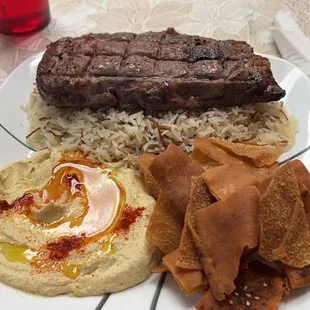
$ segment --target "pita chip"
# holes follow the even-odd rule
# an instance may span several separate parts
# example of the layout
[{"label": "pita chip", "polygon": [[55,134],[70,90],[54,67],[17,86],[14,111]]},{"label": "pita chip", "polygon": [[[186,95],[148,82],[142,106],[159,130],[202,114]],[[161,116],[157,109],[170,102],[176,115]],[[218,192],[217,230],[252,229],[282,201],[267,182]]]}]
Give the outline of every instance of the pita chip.
[{"label": "pita chip", "polygon": [[180,287],[187,296],[191,295],[193,293],[201,291],[207,288],[208,284],[206,278],[204,274],[201,270],[187,270],[180,268],[175,265],[178,256],[179,254],[177,250],[167,255],[163,259],[163,263],[170,271]]},{"label": "pita chip", "polygon": [[188,204],[190,191],[191,177],[200,175],[204,170],[201,166],[196,163],[184,152],[178,147],[171,143],[165,151],[154,159],[149,168],[157,183],[166,196],[177,209],[184,214]]},{"label": "pita chip", "polygon": [[282,153],[282,152],[277,149],[269,147],[265,147],[258,145],[253,145],[241,143],[237,143],[224,140],[221,140],[213,138],[209,138],[209,140],[212,144],[221,148],[227,152],[244,159],[250,160],[254,166],[259,167],[268,167],[274,164],[278,159]]},{"label": "pita chip", "polygon": [[[299,187],[304,206],[308,225],[310,228],[310,175],[307,169],[303,163],[299,160],[295,160],[287,163],[294,171],[297,178],[299,182]],[[283,265],[282,267],[287,275],[290,288],[293,289],[310,285],[310,265],[304,267],[300,269],[296,268],[288,267],[290,266]]]},{"label": "pita chip", "polygon": [[261,206],[259,212],[260,234],[259,254],[264,258],[270,261],[279,261],[289,266],[297,268],[302,268],[310,264],[310,234],[303,202],[300,191],[299,184],[294,171],[290,165],[286,164],[278,169],[274,175],[268,188],[261,201]]},{"label": "pita chip", "polygon": [[177,266],[184,269],[193,270],[202,270],[202,267],[200,263],[200,255],[195,243],[192,237],[191,232],[188,226],[186,218],[185,219],[185,223],[182,234],[179,249],[179,255],[176,262],[176,266]]},{"label": "pita chip", "polygon": [[286,164],[288,165],[293,169],[297,178],[299,182],[299,187],[304,206],[305,211],[308,224],[308,225],[310,229],[310,175],[307,169],[303,163],[299,160],[295,160],[288,163]]},{"label": "pita chip", "polygon": [[158,273],[169,272],[169,269],[163,264],[161,264],[157,266],[152,269],[152,273]]},{"label": "pita chip", "polygon": [[283,265],[282,267],[284,270],[288,278],[289,286],[292,289],[294,289],[305,286],[310,285],[310,266],[307,266],[301,269],[294,268],[287,266]]},{"label": "pita chip", "polygon": [[303,163],[299,160],[294,160],[286,164],[292,167],[292,168],[295,172],[297,178],[301,183],[305,185],[308,190],[310,191],[310,175],[308,170]]},{"label": "pita chip", "polygon": [[195,148],[192,152],[190,156],[191,158],[206,170],[220,165],[218,162],[212,159],[205,154],[197,148]]},{"label": "pita chip", "polygon": [[309,229],[310,229],[310,192],[308,189],[303,183],[299,181],[299,188],[300,192],[304,207],[305,214]]},{"label": "pita chip", "polygon": [[272,268],[257,262],[249,263],[249,269],[241,271],[235,282],[236,284],[236,289],[232,295],[225,300],[221,301],[216,300],[210,290],[206,294],[196,305],[196,310],[245,310],[249,309],[254,310],[274,310],[278,309],[284,290],[284,280],[281,274]]},{"label": "pita chip", "polygon": [[180,211],[174,207],[161,191],[152,214],[150,218],[148,226],[146,232],[146,239],[152,244],[161,250],[164,254],[168,254],[177,249],[179,245],[183,228],[184,222],[184,215],[180,213]]},{"label": "pita chip", "polygon": [[200,177],[193,178],[190,197],[190,201],[188,207],[188,215],[187,223],[196,246],[199,250],[201,247],[201,241],[198,235],[197,228],[195,220],[195,211],[202,209],[209,206],[215,202],[216,202],[215,198],[211,194],[211,193],[205,183],[202,176],[198,176]]},{"label": "pita chip", "polygon": [[210,138],[195,138],[193,142],[195,149],[196,151],[196,149],[200,151],[199,156],[199,158],[202,158],[202,152],[205,156],[205,158],[209,158],[210,160],[211,161],[216,162],[222,165],[227,164],[233,163],[239,161],[240,161],[240,159],[233,155],[226,152],[226,151],[219,147],[211,143]]},{"label": "pita chip", "polygon": [[[246,157],[248,147],[254,147],[256,151],[260,150],[261,154],[264,154],[264,150],[268,148],[267,153],[270,153],[270,148],[254,145],[250,146],[246,144],[232,142],[219,140],[212,138],[197,138],[192,142],[195,148],[192,154],[192,158],[205,168],[209,169],[215,166],[214,162],[216,162],[220,165],[231,164],[236,162],[243,161],[243,162],[254,176],[260,181],[266,177],[277,167],[277,163],[275,162],[269,166],[259,167],[255,165],[253,160]],[[235,154],[229,150],[229,148],[226,149],[221,146],[227,144],[232,145],[242,145],[243,147],[242,151],[244,156]],[[218,145],[213,142],[220,141]],[[272,159],[270,162],[274,161]]]},{"label": "pita chip", "polygon": [[[199,251],[197,247],[197,243],[199,240],[197,233],[194,216],[194,212],[202,208],[208,207],[212,203],[213,199],[210,192],[207,187],[202,177],[203,176],[192,177],[190,196],[190,198],[185,217],[185,223],[182,234],[179,250],[179,255],[176,264],[179,267],[184,269],[201,270],[202,268],[200,261],[200,255]],[[195,238],[197,242],[195,242],[194,238]]]},{"label": "pita chip", "polygon": [[299,182],[299,188],[304,206],[305,211],[308,225],[310,230],[310,175],[307,169],[303,163],[299,160],[295,160],[288,163],[286,164],[288,165],[293,169],[297,178]]},{"label": "pita chip", "polygon": [[139,156],[137,160],[141,167],[142,167],[143,173],[144,183],[147,193],[156,199],[158,198],[159,192],[159,187],[152,174],[149,168],[151,164],[156,157],[156,154],[146,153],[140,156]]},{"label": "pita chip", "polygon": [[263,167],[259,168],[252,165],[250,162],[246,161],[244,162],[242,162],[246,165],[249,170],[258,180],[260,182],[264,181],[264,180],[272,175],[275,171],[278,165],[277,163],[274,164],[269,167]]},{"label": "pita chip", "polygon": [[256,177],[250,172],[243,162],[239,161],[234,163],[228,164],[211,169],[205,171],[202,175],[212,194],[219,200],[224,200],[228,198],[231,194],[238,190],[240,190],[247,186],[254,186],[258,185],[258,181]]},{"label": "pita chip", "polygon": [[220,201],[213,204],[206,208],[201,209],[195,212],[195,219],[198,235],[201,241],[201,245],[200,250],[202,254],[201,262],[210,285],[210,288],[215,298],[220,301],[223,300],[233,292],[235,288],[234,281],[238,274],[241,257],[245,249],[250,250],[256,248],[258,244],[258,223],[257,219],[260,200],[260,195],[258,189],[252,185],[234,193],[224,201]]},{"label": "pita chip", "polygon": [[271,182],[273,177],[274,176],[270,175],[259,182],[258,186],[257,186],[261,194],[262,195],[266,193]]}]

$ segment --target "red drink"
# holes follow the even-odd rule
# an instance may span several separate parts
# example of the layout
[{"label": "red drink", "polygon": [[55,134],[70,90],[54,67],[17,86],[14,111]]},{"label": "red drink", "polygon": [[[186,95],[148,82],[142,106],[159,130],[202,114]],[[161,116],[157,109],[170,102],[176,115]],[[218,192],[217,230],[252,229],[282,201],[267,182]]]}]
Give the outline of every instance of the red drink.
[{"label": "red drink", "polygon": [[22,33],[40,29],[44,27],[49,23],[50,19],[50,14],[48,0],[0,0],[0,33]]}]

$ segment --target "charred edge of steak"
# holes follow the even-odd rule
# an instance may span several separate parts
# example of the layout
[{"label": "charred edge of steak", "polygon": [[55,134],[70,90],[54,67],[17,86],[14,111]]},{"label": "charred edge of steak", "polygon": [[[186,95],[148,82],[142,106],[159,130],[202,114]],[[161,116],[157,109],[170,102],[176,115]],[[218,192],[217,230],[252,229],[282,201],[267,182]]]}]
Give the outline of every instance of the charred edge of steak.
[{"label": "charred edge of steak", "polygon": [[117,107],[121,109],[130,109],[143,108],[153,110],[175,110],[181,108],[191,109],[224,106],[242,105],[250,103],[280,100],[286,92],[277,84],[273,77],[268,59],[254,54],[252,48],[245,42],[229,40],[222,41],[196,36],[191,36],[177,33],[173,28],[163,32],[150,32],[139,34],[130,33],[98,34],[91,34],[76,38],[63,38],[49,45],[39,65],[37,72],[37,85],[39,92],[43,99],[57,106],[82,108],[87,107]]}]

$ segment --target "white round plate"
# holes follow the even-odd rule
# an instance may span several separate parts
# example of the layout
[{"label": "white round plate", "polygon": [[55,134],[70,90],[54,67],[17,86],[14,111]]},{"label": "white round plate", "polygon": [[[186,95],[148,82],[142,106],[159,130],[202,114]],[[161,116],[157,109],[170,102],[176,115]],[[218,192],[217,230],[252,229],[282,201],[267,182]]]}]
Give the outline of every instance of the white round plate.
[{"label": "white round plate", "polygon": [[[127,310],[131,309],[140,310],[160,310],[175,309],[180,310],[193,309],[196,302],[200,299],[201,295],[186,298],[180,290],[170,275],[161,274],[152,276],[142,284],[123,292],[102,296],[83,298],[76,298],[65,296],[50,298],[30,295],[0,284],[0,309],[21,310],[37,310],[41,309],[48,310],[63,309],[86,310]],[[12,72],[0,89],[0,138],[1,144],[0,165],[28,156],[33,151],[26,145],[25,138],[27,131],[27,121],[25,113],[21,109],[21,105],[26,102],[34,86],[37,66],[43,54],[43,52],[28,59]],[[281,161],[297,158],[303,161],[309,170],[310,166],[310,152],[306,152],[310,149],[310,79],[296,67],[287,61],[271,56],[267,56],[271,62],[273,73],[278,83],[286,90],[287,94],[283,100],[290,114],[294,115],[299,121],[299,132],[297,136],[295,146],[288,152],[282,155]],[[310,287],[294,291],[289,298],[285,297],[279,309],[284,310],[310,310]]]}]

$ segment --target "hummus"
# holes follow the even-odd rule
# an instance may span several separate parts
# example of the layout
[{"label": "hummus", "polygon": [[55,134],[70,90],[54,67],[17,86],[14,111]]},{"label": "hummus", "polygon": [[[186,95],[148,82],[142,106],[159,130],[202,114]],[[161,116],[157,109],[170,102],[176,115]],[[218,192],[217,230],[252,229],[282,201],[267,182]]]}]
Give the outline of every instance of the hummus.
[{"label": "hummus", "polygon": [[156,201],[146,193],[139,174],[131,169],[118,166],[103,167],[100,163],[88,165],[89,161],[75,161],[81,155],[71,155],[63,161],[63,154],[57,150],[45,150],[34,154],[29,158],[6,165],[0,172],[0,282],[31,293],[49,296],[64,294],[80,296],[100,295],[109,292],[116,292],[138,284],[149,276],[153,267],[157,265],[160,258],[159,252],[144,237],[149,218]]}]

